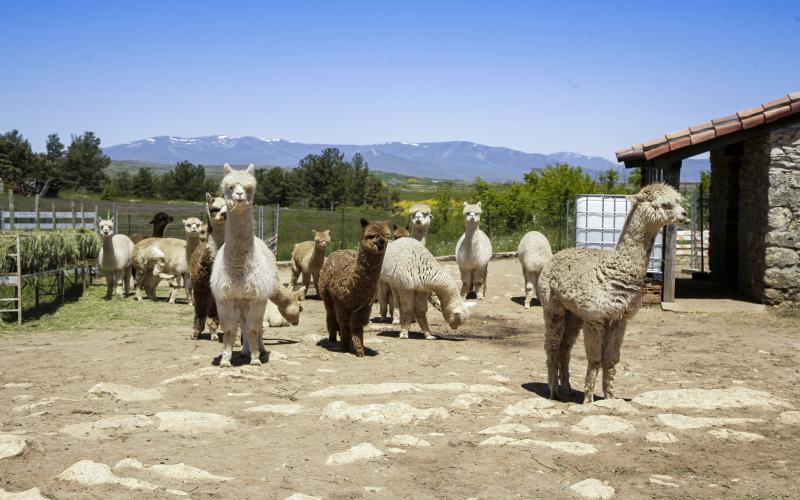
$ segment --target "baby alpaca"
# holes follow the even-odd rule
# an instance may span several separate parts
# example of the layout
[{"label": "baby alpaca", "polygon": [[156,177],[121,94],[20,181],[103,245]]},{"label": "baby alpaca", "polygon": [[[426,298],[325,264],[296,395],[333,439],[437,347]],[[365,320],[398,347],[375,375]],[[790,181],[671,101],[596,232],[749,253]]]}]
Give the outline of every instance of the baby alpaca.
[{"label": "baby alpaca", "polygon": [[473,205],[464,202],[463,213],[465,220],[465,232],[459,239],[456,246],[456,259],[459,267],[462,283],[461,294],[464,299],[470,291],[475,291],[477,299],[484,299],[486,292],[486,283],[489,262],[492,255],[492,245],[487,235],[478,228],[482,211],[480,201]]},{"label": "baby alpaca", "polygon": [[588,363],[585,384],[584,402],[593,402],[596,376],[602,366],[603,372],[603,391],[606,399],[614,398],[613,381],[627,322],[637,311],[641,303],[641,290],[654,240],[663,225],[686,221],[686,214],[681,205],[681,195],[667,184],[650,184],[630,198],[633,203],[615,249],[611,251],[583,248],[569,248],[555,254],[542,271],[539,280],[539,290],[545,322],[545,347],[550,395],[553,400],[558,396],[559,382],[568,395],[571,390],[569,380],[570,351],[582,326]]},{"label": "baby alpaca", "polygon": [[381,272],[381,280],[391,288],[399,302],[401,330],[399,338],[407,338],[411,322],[415,318],[426,339],[435,339],[430,333],[426,315],[429,295],[435,292],[441,301],[441,312],[451,328],[456,329],[468,320],[469,314],[467,307],[461,296],[456,282],[451,276],[437,261],[422,243],[412,238],[404,238],[391,243],[386,251]]},{"label": "baby alpaca", "polygon": [[336,342],[338,331],[343,351],[348,353],[353,347],[357,358],[365,355],[363,340],[363,327],[368,324],[371,310],[371,305],[377,294],[382,262],[389,239],[389,228],[387,222],[370,222],[362,217],[361,224],[364,230],[357,252],[353,250],[340,250],[333,253],[326,261],[320,273],[320,294],[325,304],[327,328],[330,342]]},{"label": "baby alpaca", "polygon": [[118,296],[123,297],[123,282],[125,295],[129,292],[131,275],[131,265],[134,245],[128,236],[120,234],[114,234],[113,217],[108,220],[98,219],[98,227],[102,240],[102,247],[99,252],[98,261],[100,269],[105,275],[107,286],[106,300],[110,300],[115,288]]},{"label": "baby alpaca", "polygon": [[426,237],[432,220],[431,209],[427,204],[421,203],[412,205],[409,210],[410,214],[411,237],[419,241],[424,245],[426,244]]},{"label": "baby alpaca", "polygon": [[539,298],[538,285],[539,276],[544,266],[552,257],[552,251],[549,243],[547,239],[542,233],[535,231],[530,231],[524,235],[519,244],[518,249],[518,258],[522,267],[522,271],[525,282],[525,294],[524,308],[529,310],[534,291]]},{"label": "baby alpaca", "polygon": [[321,231],[312,230],[314,237],[314,241],[307,241],[296,244],[293,249],[291,263],[292,272],[290,286],[294,287],[299,276],[302,275],[302,286],[307,292],[310,278],[313,278],[314,286],[319,296],[319,274],[325,259],[327,248],[331,240],[329,230]]}]

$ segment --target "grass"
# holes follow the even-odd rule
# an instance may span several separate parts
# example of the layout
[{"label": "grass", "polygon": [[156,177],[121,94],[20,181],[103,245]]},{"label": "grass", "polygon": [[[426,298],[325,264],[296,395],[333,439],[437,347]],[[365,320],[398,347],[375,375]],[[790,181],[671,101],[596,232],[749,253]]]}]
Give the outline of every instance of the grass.
[{"label": "grass", "polygon": [[30,274],[62,268],[76,263],[81,260],[96,259],[102,244],[99,235],[92,231],[80,230],[31,231],[4,232],[0,241],[0,274],[11,272],[16,272],[16,258],[12,256],[16,250],[13,236],[18,235],[23,236],[20,241],[22,274]]}]

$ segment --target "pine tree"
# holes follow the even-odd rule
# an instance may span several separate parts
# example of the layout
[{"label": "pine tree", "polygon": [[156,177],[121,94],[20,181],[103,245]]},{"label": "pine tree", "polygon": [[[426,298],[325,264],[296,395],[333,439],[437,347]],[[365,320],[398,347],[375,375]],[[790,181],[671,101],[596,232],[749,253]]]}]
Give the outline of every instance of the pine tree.
[{"label": "pine tree", "polygon": [[65,183],[73,189],[85,189],[91,192],[101,192],[107,180],[104,170],[110,165],[111,161],[109,157],[103,154],[100,145],[100,139],[92,132],[88,131],[78,136],[73,136],[65,158],[63,171]]},{"label": "pine tree", "polygon": [[154,175],[151,168],[147,167],[141,167],[133,178],[132,193],[139,198],[154,198],[156,193]]}]

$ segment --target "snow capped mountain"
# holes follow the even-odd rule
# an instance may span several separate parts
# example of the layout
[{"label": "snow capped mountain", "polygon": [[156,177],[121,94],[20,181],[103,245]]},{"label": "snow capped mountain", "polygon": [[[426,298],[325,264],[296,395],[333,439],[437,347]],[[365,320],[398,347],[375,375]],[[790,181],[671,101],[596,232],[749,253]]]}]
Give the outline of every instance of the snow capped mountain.
[{"label": "snow capped mountain", "polygon": [[336,147],[349,158],[356,153],[361,153],[372,169],[422,177],[469,180],[477,176],[493,181],[510,181],[521,180],[523,174],[535,167],[543,167],[548,164],[562,162],[580,166],[593,175],[610,168],[622,169],[621,165],[601,157],[593,157],[571,152],[562,152],[551,154],[527,153],[503,147],[494,147],[463,141],[420,143],[394,142],[369,145],[346,145],[301,143],[277,138],[264,138],[251,136],[237,137],[216,135],[191,138],[172,136],[153,137],[105,148],[104,152],[114,160],[132,160],[155,163],[170,164],[185,160],[206,165],[254,163],[261,166],[279,166],[294,167],[306,155],[319,153],[323,148]]}]

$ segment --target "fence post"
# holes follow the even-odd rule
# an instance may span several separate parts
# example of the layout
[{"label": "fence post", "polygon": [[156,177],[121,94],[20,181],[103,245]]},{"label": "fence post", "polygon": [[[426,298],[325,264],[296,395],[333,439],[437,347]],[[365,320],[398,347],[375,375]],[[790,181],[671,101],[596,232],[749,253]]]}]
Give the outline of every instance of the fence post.
[{"label": "fence post", "polygon": [[34,198],[34,211],[35,229],[38,230],[40,229],[40,225],[39,208],[40,195],[37,193]]},{"label": "fence post", "polygon": [[341,210],[341,219],[340,238],[340,242],[339,249],[343,249],[344,247],[345,235],[344,231],[345,219],[345,210],[343,205],[340,210]]},{"label": "fence post", "polygon": [[14,198],[13,189],[9,189],[8,194],[9,192],[9,219],[11,231],[15,229],[15,217]]},{"label": "fence post", "polygon": [[72,228],[75,229],[76,227],[76,220],[75,205],[74,201],[70,201],[71,219]]},{"label": "fence post", "polygon": [[279,235],[279,229],[280,209],[280,205],[279,203],[275,205],[275,209],[273,217],[273,233],[278,239],[279,241],[278,233]]},{"label": "fence post", "polygon": [[567,199],[566,204],[566,218],[565,237],[566,243],[568,247],[571,247],[570,242],[570,233],[569,229],[570,221],[569,212],[570,214],[569,206],[570,202],[568,197]]},{"label": "fence post", "polygon": [[131,214],[130,209],[127,214],[127,224],[128,228],[127,233],[129,235],[131,235]]},{"label": "fence post", "polygon": [[[97,220],[98,218],[99,220],[99,209],[98,205],[95,205],[94,208],[95,215],[95,219],[93,222],[94,224],[92,225],[96,224]],[[94,228],[97,229],[99,229],[99,227]]]},{"label": "fence post", "polygon": [[84,203],[80,201],[79,209],[80,207],[80,214],[81,228],[85,228],[85,218]]},{"label": "fence post", "polygon": [[57,229],[57,220],[56,213],[55,202],[51,202],[51,213],[52,229],[55,230]]}]

